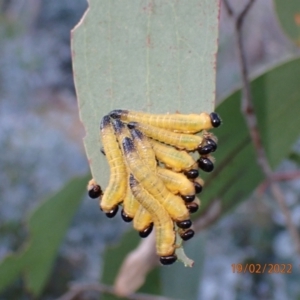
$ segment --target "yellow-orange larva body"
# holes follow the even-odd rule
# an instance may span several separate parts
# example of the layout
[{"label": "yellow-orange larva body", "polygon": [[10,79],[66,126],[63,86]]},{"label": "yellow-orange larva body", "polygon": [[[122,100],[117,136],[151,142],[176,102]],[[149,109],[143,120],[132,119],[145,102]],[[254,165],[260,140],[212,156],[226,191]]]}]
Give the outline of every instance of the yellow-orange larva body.
[{"label": "yellow-orange larva body", "polygon": [[152,139],[149,139],[156,157],[159,161],[163,163],[169,168],[177,172],[184,171],[192,169],[196,169],[198,168],[197,163],[186,151],[182,150],[178,150],[173,147],[156,141]]},{"label": "yellow-orange larva body", "polygon": [[101,200],[100,205],[101,209],[105,212],[110,212],[113,208],[124,200],[125,195],[127,187],[127,173],[126,168],[122,154],[121,150],[117,141],[109,116],[104,116],[101,122],[100,127],[100,132],[103,145],[106,156],[110,169],[110,178],[108,186],[104,192],[103,196]]},{"label": "yellow-orange larva body", "polygon": [[203,134],[199,135],[195,135],[182,133],[176,133],[169,130],[163,129],[150,125],[141,123],[132,122],[128,124],[129,128],[136,128],[143,132],[147,136],[159,141],[173,146],[179,149],[184,149],[188,151],[195,151],[205,140]]},{"label": "yellow-orange larva body", "polygon": [[203,112],[199,114],[153,114],[141,112],[132,111],[128,110],[116,110],[109,113],[113,117],[118,117],[122,120],[126,122],[137,122],[151,125],[157,127],[162,128],[176,132],[187,133],[196,133],[202,130],[206,130],[210,129],[214,127],[211,121],[211,116],[207,113]]},{"label": "yellow-orange larva body", "polygon": [[142,231],[149,227],[153,220],[151,215],[143,205],[142,205],[137,201],[139,204],[139,206],[136,212],[135,216],[133,220],[133,227],[138,231]]},{"label": "yellow-orange larva body", "polygon": [[131,175],[129,179],[130,183],[130,187],[134,196],[140,203],[151,215],[154,223],[156,235],[156,250],[158,255],[162,256],[166,256],[173,255],[175,249],[174,245],[175,241],[175,235],[173,222],[170,217],[168,213],[165,209],[162,204],[157,201],[155,197],[148,193],[138,181]]},{"label": "yellow-orange larva body", "polygon": [[190,181],[186,176],[181,173],[177,173],[170,170],[159,167],[157,169],[157,173],[160,178],[164,183],[169,191],[173,193],[173,194],[188,195],[195,195],[195,188],[193,182]]},{"label": "yellow-orange larva body", "polygon": [[[127,182],[127,188],[126,193],[124,197],[123,206],[124,213],[131,218],[134,218],[140,204],[138,202],[132,194],[131,190],[129,187],[129,178],[126,178]],[[124,137],[131,137],[130,131],[129,130],[126,125],[125,125],[119,120],[111,120],[111,122],[113,126],[114,132],[119,143],[119,146],[121,150],[122,148],[122,141]],[[126,166],[127,170],[127,176],[129,176],[129,174],[128,167]],[[124,162],[125,166],[126,164],[124,159],[123,157]]]},{"label": "yellow-orange larva body", "polygon": [[137,129],[132,129],[130,130],[135,148],[138,152],[139,156],[150,169],[154,172],[156,172],[157,163],[155,154],[152,147],[150,142],[147,136],[143,135],[143,133]]},{"label": "yellow-orange larva body", "polygon": [[128,138],[124,138],[122,143],[124,151],[123,151],[128,167],[129,165],[130,170],[133,175],[146,191],[150,194],[161,203],[163,207],[167,210],[173,220],[178,221],[182,221],[189,220],[189,213],[185,205],[183,200],[178,196],[174,195],[168,191],[162,180],[152,171],[146,166],[140,158],[135,148],[132,140]]}]

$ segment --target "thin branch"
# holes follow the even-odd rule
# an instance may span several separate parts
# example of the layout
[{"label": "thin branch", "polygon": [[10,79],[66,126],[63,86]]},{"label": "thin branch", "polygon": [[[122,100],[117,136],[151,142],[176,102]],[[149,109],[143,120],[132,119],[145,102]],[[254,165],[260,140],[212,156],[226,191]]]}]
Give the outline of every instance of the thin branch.
[{"label": "thin branch", "polygon": [[249,79],[242,33],[242,27],[246,16],[255,1],[256,0],[249,0],[245,7],[239,15],[235,15],[231,8],[230,4],[225,0],[223,0],[226,9],[229,15],[234,19],[235,25],[235,32],[237,40],[237,45],[242,77],[243,87],[242,89],[243,93],[241,104],[241,111],[244,116],[256,153],[257,161],[263,172],[266,178],[270,183],[270,188],[273,196],[276,200],[285,218],[286,225],[294,241],[297,253],[300,254],[300,239],[297,228],[293,223],[290,212],[286,204],[284,196],[278,185],[273,180],[273,173],[268,161],[266,154],[261,142],[261,139],[257,124],[257,118],[254,110],[250,83]]},{"label": "thin branch", "polygon": [[[108,294],[115,295],[117,296],[113,287],[111,286],[106,285],[97,283],[91,283],[89,284],[74,284],[67,293],[56,299],[57,300],[72,300],[79,296],[83,293],[89,291],[94,291],[100,293],[104,293]],[[161,296],[157,296],[146,294],[139,293],[135,293],[126,297],[126,299],[131,300],[174,300],[174,299]]]}]

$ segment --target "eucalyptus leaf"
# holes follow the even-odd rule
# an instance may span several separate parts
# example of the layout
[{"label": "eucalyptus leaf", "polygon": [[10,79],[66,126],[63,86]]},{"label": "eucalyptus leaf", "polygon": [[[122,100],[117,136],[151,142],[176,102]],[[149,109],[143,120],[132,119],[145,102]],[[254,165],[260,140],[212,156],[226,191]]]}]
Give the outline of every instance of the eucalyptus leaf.
[{"label": "eucalyptus leaf", "polygon": [[100,119],[111,110],[121,108],[158,113],[177,112],[188,113],[205,111],[210,112],[214,110],[215,92],[215,71],[218,31],[219,0],[166,1],[162,0],[155,1],[145,0],[120,1],[122,0],[106,1],[90,0],[88,10],[80,22],[72,32],[72,50],[74,77],[81,119],[86,131],[84,142],[93,177],[100,185],[105,187],[108,182],[109,174],[107,162],[100,152],[99,125]]}]

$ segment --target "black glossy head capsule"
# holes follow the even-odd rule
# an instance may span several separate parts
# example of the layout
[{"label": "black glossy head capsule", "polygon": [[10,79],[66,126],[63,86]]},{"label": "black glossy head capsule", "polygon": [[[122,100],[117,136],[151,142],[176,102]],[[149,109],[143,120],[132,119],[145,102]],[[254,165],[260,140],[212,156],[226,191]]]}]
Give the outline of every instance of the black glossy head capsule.
[{"label": "black glossy head capsule", "polygon": [[197,203],[193,202],[189,203],[187,203],[186,206],[190,213],[194,213],[198,211],[199,207],[199,205]]},{"label": "black glossy head capsule", "polygon": [[182,195],[181,198],[186,202],[191,202],[195,200],[195,195]]},{"label": "black glossy head capsule", "polygon": [[94,185],[91,187],[92,188],[88,190],[88,194],[90,198],[95,199],[100,197],[103,193],[101,187],[98,185]]},{"label": "black glossy head capsule", "polygon": [[118,208],[118,205],[114,207],[110,212],[106,213],[106,215],[108,218],[112,218],[117,214],[119,206]]},{"label": "black glossy head capsule", "polygon": [[212,152],[215,152],[217,149],[217,144],[214,140],[210,139],[206,139],[206,144],[212,146],[213,148]]},{"label": "black glossy head capsule", "polygon": [[185,229],[190,228],[192,224],[191,220],[183,220],[185,221],[180,221],[176,222],[177,226],[180,228]]},{"label": "black glossy head capsule", "polygon": [[190,229],[180,234],[180,236],[182,239],[182,240],[186,241],[190,239],[194,236],[195,233],[194,230]]},{"label": "black glossy head capsule", "polygon": [[153,229],[153,223],[151,223],[148,227],[141,231],[139,231],[139,235],[141,238],[145,238],[149,236]]},{"label": "black glossy head capsule", "polygon": [[201,184],[197,182],[194,182],[195,192],[197,194],[201,193],[201,192],[203,188]]},{"label": "black glossy head capsule", "polygon": [[161,264],[165,265],[169,265],[174,263],[177,259],[177,256],[175,255],[172,255],[168,256],[161,256],[160,259]]},{"label": "black glossy head capsule", "polygon": [[183,172],[185,173],[183,174],[189,179],[194,179],[198,177],[199,175],[199,173],[197,169],[192,169],[188,171]]},{"label": "black glossy head capsule", "polygon": [[197,149],[199,154],[202,155],[206,155],[214,151],[214,150],[213,146],[209,145],[204,145],[206,146],[198,146],[198,148]]},{"label": "black glossy head capsule", "polygon": [[134,219],[128,215],[124,212],[124,209],[122,209],[121,214],[122,219],[126,222],[130,222]]},{"label": "black glossy head capsule", "polygon": [[115,110],[114,110],[109,113],[109,116],[114,119],[118,119],[121,118],[122,115],[124,115],[128,114],[128,110],[124,110],[119,109]]},{"label": "black glossy head capsule", "polygon": [[206,172],[210,172],[213,171],[214,167],[214,166],[211,160],[207,158],[201,157],[197,160],[199,168]]},{"label": "black glossy head capsule", "polygon": [[210,115],[212,126],[215,128],[219,127],[221,124],[221,120],[218,114],[214,112],[213,111]]}]

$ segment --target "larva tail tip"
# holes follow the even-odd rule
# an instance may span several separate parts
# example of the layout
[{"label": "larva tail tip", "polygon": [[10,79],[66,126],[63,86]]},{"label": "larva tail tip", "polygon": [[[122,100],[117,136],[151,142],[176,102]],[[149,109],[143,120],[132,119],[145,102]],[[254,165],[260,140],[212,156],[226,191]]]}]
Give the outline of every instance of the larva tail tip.
[{"label": "larva tail tip", "polygon": [[214,112],[213,111],[210,115],[212,126],[215,128],[219,127],[221,124],[221,120],[218,114]]},{"label": "larva tail tip", "polygon": [[114,119],[118,119],[122,117],[121,116],[128,113],[128,111],[126,110],[117,109],[112,111],[109,114],[110,117]]},{"label": "larva tail tip", "polygon": [[127,125],[129,129],[133,129],[137,126],[137,122],[129,122]]},{"label": "larva tail tip", "polygon": [[117,133],[115,134],[120,134],[121,132],[125,127],[124,123],[118,119],[114,119],[112,122],[114,129],[114,131]]},{"label": "larva tail tip", "polygon": [[161,256],[160,259],[161,264],[165,265],[169,265],[174,263],[177,259],[177,256],[175,255],[172,255],[168,256]]},{"label": "larva tail tip", "polygon": [[107,115],[105,115],[102,119],[100,123],[100,129],[102,129],[110,125],[110,117]]},{"label": "larva tail tip", "polygon": [[132,139],[128,138],[130,137],[125,137],[122,142],[123,147],[125,154],[127,154],[135,151],[135,149]]},{"label": "larva tail tip", "polygon": [[179,228],[186,229],[191,227],[192,223],[192,221],[190,220],[183,220],[185,221],[180,221],[176,222],[176,223]]},{"label": "larva tail tip", "polygon": [[194,230],[190,229],[180,234],[180,236],[182,239],[182,240],[186,241],[190,239],[194,236],[195,233]]},{"label": "larva tail tip", "polygon": [[139,139],[139,140],[143,139],[144,135],[143,136],[142,132],[135,128],[131,128],[133,129],[130,129],[131,134],[133,139],[136,140],[134,139]]}]

